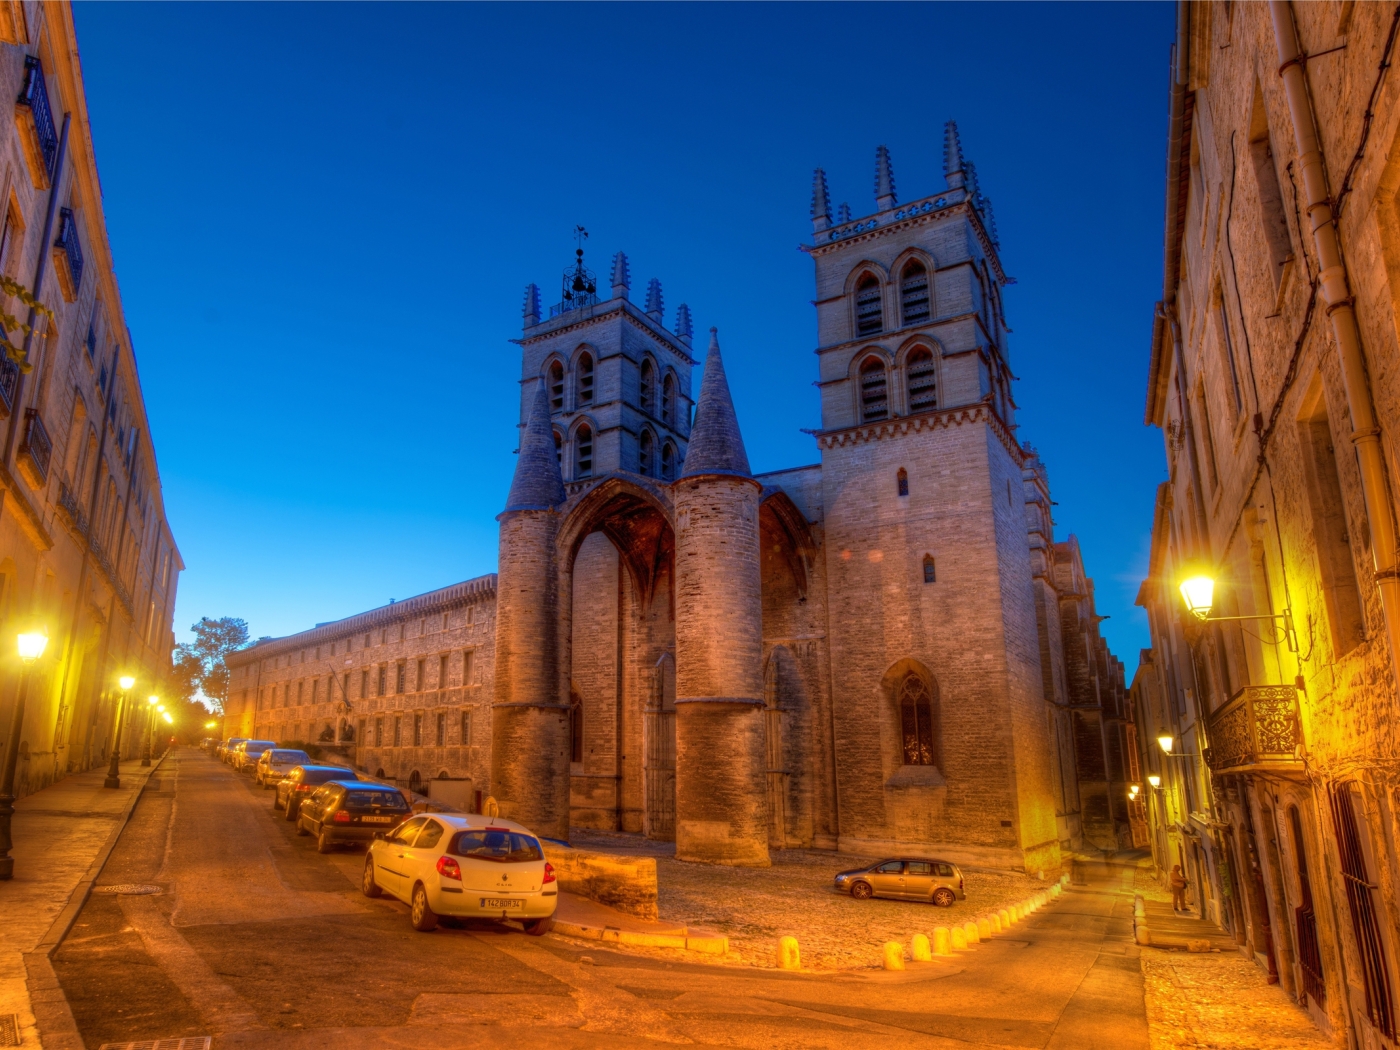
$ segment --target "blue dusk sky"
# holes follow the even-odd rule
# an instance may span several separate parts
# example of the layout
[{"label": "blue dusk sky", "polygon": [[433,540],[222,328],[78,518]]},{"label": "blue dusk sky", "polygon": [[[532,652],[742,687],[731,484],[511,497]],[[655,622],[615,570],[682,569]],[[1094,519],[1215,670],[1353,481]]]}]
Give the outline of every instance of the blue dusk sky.
[{"label": "blue dusk sky", "polygon": [[825,167],[835,203],[872,213],[875,147],[888,144],[902,201],[941,189],[942,125],[952,117],[996,211],[1005,268],[1017,281],[1005,290],[1020,431],[1048,463],[1059,537],[1078,535],[1110,643],[1131,674],[1148,633],[1133,600],[1146,568],[1154,487],[1166,476],[1160,434],[1142,424],[1152,308],[1161,291],[1163,183],[1171,4],[756,5],[77,3],[78,35],[111,239],[148,409],[169,519],[186,563],[174,623],[180,640],[199,616],[243,616],[255,635],[283,635],[496,569],[498,514],[514,467],[522,292],[534,280],[552,303],[579,223],[589,229],[588,261],[603,278],[615,250],[629,254],[635,300],[660,277],[671,324],[677,303],[689,303],[698,333],[718,326],[744,438],[755,472],[815,462],[818,418],[812,264],[796,247],[812,237],[808,212],[813,168]]}]

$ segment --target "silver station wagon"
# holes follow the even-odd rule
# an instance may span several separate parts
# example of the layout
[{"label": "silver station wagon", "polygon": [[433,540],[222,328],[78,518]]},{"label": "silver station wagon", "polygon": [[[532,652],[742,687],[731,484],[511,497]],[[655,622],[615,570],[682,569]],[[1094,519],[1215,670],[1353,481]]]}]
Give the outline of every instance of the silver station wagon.
[{"label": "silver station wagon", "polygon": [[861,900],[877,897],[929,902],[942,907],[952,906],[956,901],[965,899],[963,875],[957,865],[946,861],[921,858],[885,859],[867,867],[842,872],[835,876],[835,888]]}]

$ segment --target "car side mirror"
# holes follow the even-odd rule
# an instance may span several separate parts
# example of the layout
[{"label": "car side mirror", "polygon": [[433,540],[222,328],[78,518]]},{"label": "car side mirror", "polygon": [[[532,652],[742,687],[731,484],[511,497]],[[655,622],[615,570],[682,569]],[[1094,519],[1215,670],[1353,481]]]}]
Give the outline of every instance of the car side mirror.
[{"label": "car side mirror", "polygon": [[381,831],[377,831],[372,836],[374,840],[382,841],[386,839],[386,834]]}]

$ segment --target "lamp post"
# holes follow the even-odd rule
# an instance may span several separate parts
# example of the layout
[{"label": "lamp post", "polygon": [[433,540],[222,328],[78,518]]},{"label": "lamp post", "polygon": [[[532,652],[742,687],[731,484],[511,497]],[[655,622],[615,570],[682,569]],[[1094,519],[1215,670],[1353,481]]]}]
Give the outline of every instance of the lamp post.
[{"label": "lamp post", "polygon": [[16,704],[12,717],[10,731],[5,739],[3,765],[0,775],[0,880],[7,880],[13,877],[13,860],[9,852],[13,845],[12,832],[12,818],[14,811],[14,785],[30,671],[45,650],[48,639],[40,630],[18,635],[18,647],[22,668]]},{"label": "lamp post", "polygon": [[126,703],[129,692],[136,682],[133,676],[124,675],[119,678],[119,684],[122,691],[115,724],[113,748],[108,774],[104,781],[104,788],[120,788],[119,765],[122,721],[127,709]]},{"label": "lamp post", "polygon": [[150,695],[148,699],[148,720],[146,738],[145,752],[141,763],[143,767],[150,767],[152,759],[152,748],[154,729],[155,708],[159,701],[158,695]]}]

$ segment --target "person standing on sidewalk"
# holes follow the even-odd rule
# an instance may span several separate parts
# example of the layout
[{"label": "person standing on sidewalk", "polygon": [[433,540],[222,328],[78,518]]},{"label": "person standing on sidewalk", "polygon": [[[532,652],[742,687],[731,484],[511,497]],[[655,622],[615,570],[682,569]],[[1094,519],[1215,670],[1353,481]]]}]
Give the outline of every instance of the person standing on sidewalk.
[{"label": "person standing on sidewalk", "polygon": [[1175,864],[1172,869],[1169,878],[1169,884],[1171,889],[1173,908],[1174,912],[1186,912],[1187,908],[1185,897],[1189,882],[1184,874],[1180,864]]}]

